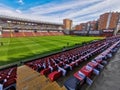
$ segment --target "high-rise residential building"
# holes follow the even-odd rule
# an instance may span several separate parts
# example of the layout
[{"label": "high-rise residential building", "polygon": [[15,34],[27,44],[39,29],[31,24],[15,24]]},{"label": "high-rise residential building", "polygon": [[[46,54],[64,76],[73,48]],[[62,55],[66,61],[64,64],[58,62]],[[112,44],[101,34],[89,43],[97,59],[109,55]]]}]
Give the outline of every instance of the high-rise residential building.
[{"label": "high-rise residential building", "polygon": [[80,24],[75,26],[75,30],[86,30],[87,26],[87,23],[82,23]]},{"label": "high-rise residential building", "polygon": [[80,24],[75,26],[75,30],[83,30],[84,28],[84,24],[82,23]]},{"label": "high-rise residential building", "polygon": [[105,13],[101,15],[100,16],[100,17],[98,21],[99,22],[98,25],[98,30],[111,29],[113,30],[117,28],[116,27],[118,22],[119,15],[120,13],[116,12],[108,12],[110,13]]},{"label": "high-rise residential building", "polygon": [[92,21],[88,22],[89,24],[89,30],[98,30],[98,21]]},{"label": "high-rise residential building", "polygon": [[80,30],[80,26],[79,28],[80,25],[76,25],[75,28],[75,30]]},{"label": "high-rise residential building", "polygon": [[63,21],[64,27],[63,25],[64,29],[69,30],[73,29],[72,28],[72,20],[68,19],[64,19]]},{"label": "high-rise residential building", "polygon": [[97,30],[98,26],[98,22],[96,21],[90,21],[86,23],[81,23],[80,25],[76,25],[75,31],[76,30]]}]

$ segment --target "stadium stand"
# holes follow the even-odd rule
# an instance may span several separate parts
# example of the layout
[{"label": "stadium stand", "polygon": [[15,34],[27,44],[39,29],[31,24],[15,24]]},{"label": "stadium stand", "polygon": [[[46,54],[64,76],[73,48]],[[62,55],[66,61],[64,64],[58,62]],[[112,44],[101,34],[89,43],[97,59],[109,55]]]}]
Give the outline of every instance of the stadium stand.
[{"label": "stadium stand", "polygon": [[89,58],[103,51],[113,44],[116,40],[117,39],[110,38],[109,39],[105,39],[105,40],[89,44],[82,47],[77,48],[72,50],[61,53],[51,56],[37,60],[26,63],[26,65],[39,72],[43,75],[49,76],[47,77],[52,81],[56,80],[57,79],[62,76],[65,76],[69,70],[73,70],[74,68],[74,67],[78,66],[81,62],[85,61]]},{"label": "stadium stand", "polygon": [[23,32],[12,32],[13,37],[23,37]]},{"label": "stadium stand", "polygon": [[27,37],[40,36],[55,36],[64,35],[63,32],[57,32],[59,31],[54,32],[50,31],[52,32],[46,32],[48,31],[44,32],[46,31],[42,32],[36,32],[30,31],[32,32],[28,31],[30,32],[22,32],[24,31],[20,32],[15,32],[11,31],[13,32],[7,31],[3,31],[2,33],[2,37]]},{"label": "stadium stand", "polygon": [[[87,84],[91,85],[93,81],[92,80],[92,76],[95,75],[99,75],[100,72],[103,68],[106,63],[107,65],[108,60],[107,59],[111,58],[114,53],[118,50],[118,47],[120,47],[120,41],[119,37],[110,37],[103,40],[97,41],[87,44],[84,45],[84,46],[76,48],[66,51],[59,53],[46,57],[38,59],[31,61],[25,63],[25,65],[18,67],[18,70],[16,65],[6,68],[0,70],[0,88],[4,88],[1,90],[21,90],[25,89],[30,90],[38,90],[36,89],[45,90],[57,90],[55,89],[62,90],[67,90],[65,89],[66,86],[67,89],[72,88],[69,86],[72,86],[73,89],[78,90],[74,88],[76,88],[79,86],[80,88],[83,83],[87,82]],[[93,60],[89,62],[84,66],[77,72],[65,82],[65,87],[62,87],[59,86],[55,81],[59,78],[66,75],[71,69],[73,71],[75,67],[79,66],[82,62],[87,60],[93,56],[96,56],[94,55],[99,55],[93,59]],[[70,80],[72,82],[74,82],[75,83],[71,85]],[[76,84],[80,83],[80,86]],[[16,83],[17,81],[17,85],[16,87]]]},{"label": "stadium stand", "polygon": [[11,66],[0,70],[0,90],[16,90],[15,87],[16,89],[16,85],[17,71],[17,65],[13,65],[15,66]]},{"label": "stadium stand", "polygon": [[26,37],[30,37],[34,36],[33,33],[34,32],[24,32],[24,33]]},{"label": "stadium stand", "polygon": [[10,32],[5,31],[2,33],[2,37],[11,37],[11,36]]},{"label": "stadium stand", "polygon": [[25,65],[18,67],[17,74],[18,74],[17,79],[17,84],[16,89],[19,90],[57,90],[55,89],[60,90],[66,90],[65,87],[61,87],[55,82],[53,82],[53,83],[49,81],[50,80],[43,75],[39,75],[41,74],[37,72],[30,68]]},{"label": "stadium stand", "polygon": [[[75,73],[73,77],[71,77],[67,80],[66,80],[64,84],[67,89],[69,90],[73,89],[74,90],[78,90],[78,88],[81,88],[84,83],[88,83],[86,84],[91,85],[93,83],[92,76],[95,75],[99,75],[100,72],[108,61],[109,61],[109,57],[110,59],[116,51],[117,51],[120,46],[120,39],[116,38],[117,39],[112,39],[107,41],[107,43],[110,42],[108,43],[112,42],[112,45],[109,45],[109,47],[101,53],[91,61],[80,69],[79,71]],[[76,83],[72,85],[71,82],[72,82]]]}]

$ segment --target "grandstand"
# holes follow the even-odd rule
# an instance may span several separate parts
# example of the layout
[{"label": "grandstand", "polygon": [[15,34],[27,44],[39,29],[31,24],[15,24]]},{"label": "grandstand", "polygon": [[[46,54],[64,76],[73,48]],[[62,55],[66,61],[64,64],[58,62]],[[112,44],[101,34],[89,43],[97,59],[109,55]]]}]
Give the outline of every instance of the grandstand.
[{"label": "grandstand", "polygon": [[0,18],[0,22],[1,30],[0,28],[1,36],[4,37],[25,37],[40,36],[50,36],[63,35],[62,29],[63,31],[63,25],[61,24],[47,22],[43,22],[38,20],[34,20],[28,19],[17,17],[5,16],[1,15]]},{"label": "grandstand", "polygon": [[[24,60],[19,61],[17,64],[3,67],[0,70],[0,90],[73,90],[84,89],[93,83],[95,77],[100,74],[100,73],[108,62],[109,62],[109,60],[114,54],[118,49],[120,46],[120,36],[113,36],[113,32],[111,30],[108,34],[108,36],[112,36],[113,37],[106,38],[98,40],[91,42],[86,42],[89,41],[94,40],[98,37],[90,37],[85,38],[87,37],[80,38],[83,40],[79,40],[77,36],[70,38],[69,36],[66,40],[64,36],[66,31],[68,34],[77,35],[88,35],[99,36],[101,33],[101,31],[77,31],[73,30],[73,31],[64,30],[63,25],[61,24],[47,22],[43,22],[38,20],[34,20],[16,17],[6,16],[0,16],[0,36],[3,37],[3,40],[7,40],[10,36],[13,39],[11,40],[9,39],[8,43],[4,45],[8,44],[15,48],[17,54],[19,57],[21,60],[20,55],[22,59],[26,58],[22,56],[26,52],[30,55],[38,55],[38,57],[40,53],[36,53],[41,49],[40,46],[51,46],[51,48],[44,48],[42,49],[48,52],[53,51],[62,47],[62,51],[61,51],[47,55],[41,57],[33,58],[29,60],[24,61]],[[40,41],[39,37],[40,35],[42,40],[43,36],[49,36],[51,37],[44,38],[47,40],[45,40],[42,45],[41,42],[34,42],[36,41]],[[7,52],[9,51],[8,46],[7,48],[5,54],[11,54],[11,56],[15,52]],[[69,44],[75,48],[68,48]],[[11,62],[18,59],[13,58],[12,57],[13,61],[7,60]],[[47,39],[50,38],[54,35],[54,39]],[[62,37],[60,39],[56,39],[57,37],[58,36]],[[30,42],[28,43],[23,44],[23,42],[27,42],[28,41]],[[16,38],[17,37],[23,37],[22,39]],[[103,32],[107,35],[105,30],[102,31]],[[11,44],[10,44],[11,41],[16,41]],[[52,42],[54,41],[58,41],[60,43]],[[36,46],[32,47],[30,47],[33,45],[36,44]],[[23,49],[25,49],[25,51],[23,53],[22,50]],[[62,39],[64,40],[60,42],[59,40]],[[13,46],[16,45],[18,44],[18,47]],[[19,54],[17,53],[21,53],[22,51],[23,54]],[[28,37],[32,37],[28,39],[26,39]],[[21,43],[16,43],[20,41]],[[30,44],[31,44],[31,46],[27,46]],[[3,47],[2,51],[3,49],[4,51],[4,46]],[[21,46],[24,47],[24,48],[21,48]],[[24,37],[26,40],[24,41]],[[74,43],[70,43],[74,41]],[[34,47],[35,49],[34,51],[33,49]],[[64,46],[60,45],[63,44]],[[11,47],[10,50],[12,51]],[[28,51],[31,50],[32,52]],[[39,50],[35,51],[37,49]],[[86,39],[89,38],[88,40]],[[47,42],[46,44],[44,43]]]},{"label": "grandstand", "polygon": [[[99,74],[109,60],[108,59],[112,57],[115,52],[117,51],[120,46],[120,38],[118,37],[110,37],[112,38],[107,38],[103,40],[97,41],[90,43],[82,45],[84,46],[78,47],[73,49],[58,53],[45,57],[36,59],[31,61],[25,62],[23,62],[24,65],[17,67],[16,65],[2,69],[0,71],[0,88],[2,88],[1,90],[45,90],[57,90],[55,89],[62,90],[71,90],[70,88],[74,89],[72,90],[76,90],[79,88],[83,88],[83,86],[87,84],[90,85],[92,84],[93,76],[99,75]],[[55,81],[62,77],[65,81],[64,83],[61,81],[62,86],[58,83]],[[68,72],[72,71],[73,73],[72,77],[65,78],[68,73]],[[74,69],[77,67],[82,66],[80,65],[84,63],[83,67],[79,68],[78,72],[74,72]],[[92,58],[92,62],[91,60],[88,59]],[[90,61],[87,63],[86,61]]]},{"label": "grandstand", "polygon": [[61,31],[40,31],[36,32],[30,31],[22,32],[24,31],[17,32],[11,31],[13,32],[7,31],[2,31],[2,33],[1,37],[28,37],[41,36],[56,36],[63,35],[65,34]]}]

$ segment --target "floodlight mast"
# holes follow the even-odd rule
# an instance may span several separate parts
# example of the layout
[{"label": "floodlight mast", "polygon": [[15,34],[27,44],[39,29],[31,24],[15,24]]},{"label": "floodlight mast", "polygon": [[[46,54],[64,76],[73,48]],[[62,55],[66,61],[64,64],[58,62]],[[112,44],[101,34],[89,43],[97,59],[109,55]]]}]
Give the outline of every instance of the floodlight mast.
[{"label": "floodlight mast", "polygon": [[118,22],[116,28],[114,32],[115,37],[116,36],[120,28],[120,12],[119,15]]}]

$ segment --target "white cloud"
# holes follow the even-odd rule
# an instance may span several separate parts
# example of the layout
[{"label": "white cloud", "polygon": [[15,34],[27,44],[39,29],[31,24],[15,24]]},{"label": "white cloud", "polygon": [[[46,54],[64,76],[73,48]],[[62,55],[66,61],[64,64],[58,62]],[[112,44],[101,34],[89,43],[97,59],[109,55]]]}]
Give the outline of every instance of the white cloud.
[{"label": "white cloud", "polygon": [[[0,4],[0,13],[8,15],[16,16],[17,18],[17,16],[21,17],[30,18],[37,20],[45,21],[54,22],[62,23],[62,20],[65,18],[69,18],[73,20],[74,22],[74,24],[78,24],[82,22],[85,22],[91,20],[95,20],[99,18],[100,14],[110,11],[120,11],[120,4],[119,6],[120,1],[118,0],[67,0],[67,2],[59,3],[54,3],[50,2],[50,3],[38,6],[32,7],[26,10],[22,11],[18,9],[14,9],[10,7],[6,6]],[[18,3],[24,4],[23,0],[17,0],[20,2]],[[55,12],[62,12],[60,11],[64,11],[66,12],[58,13]],[[49,13],[55,13],[57,14],[54,14],[50,15]],[[89,4],[94,4],[92,5],[86,6]]]},{"label": "white cloud", "polygon": [[24,4],[23,0],[18,0],[18,2],[21,6],[22,5]]},{"label": "white cloud", "polygon": [[[56,4],[51,3],[47,4],[34,7],[30,8],[31,13],[36,14],[43,14],[50,13],[54,12],[59,11],[70,9],[73,9],[77,7],[82,7],[80,6],[86,5],[90,3],[96,2],[96,0],[70,0],[67,2],[65,2],[61,4],[61,3],[58,4],[54,3]],[[99,1],[101,0],[97,0]]]},{"label": "white cloud", "polygon": [[23,12],[21,10],[17,9],[16,8],[16,12],[21,14]]},{"label": "white cloud", "polygon": [[71,17],[76,17],[76,16],[85,14],[98,11],[101,10],[104,12],[107,11],[109,11],[113,8],[115,8],[120,5],[118,4],[120,1],[116,0],[112,1],[114,0],[106,0],[102,2],[94,5],[88,8],[86,8],[75,13],[69,14],[68,17],[73,18]]}]

